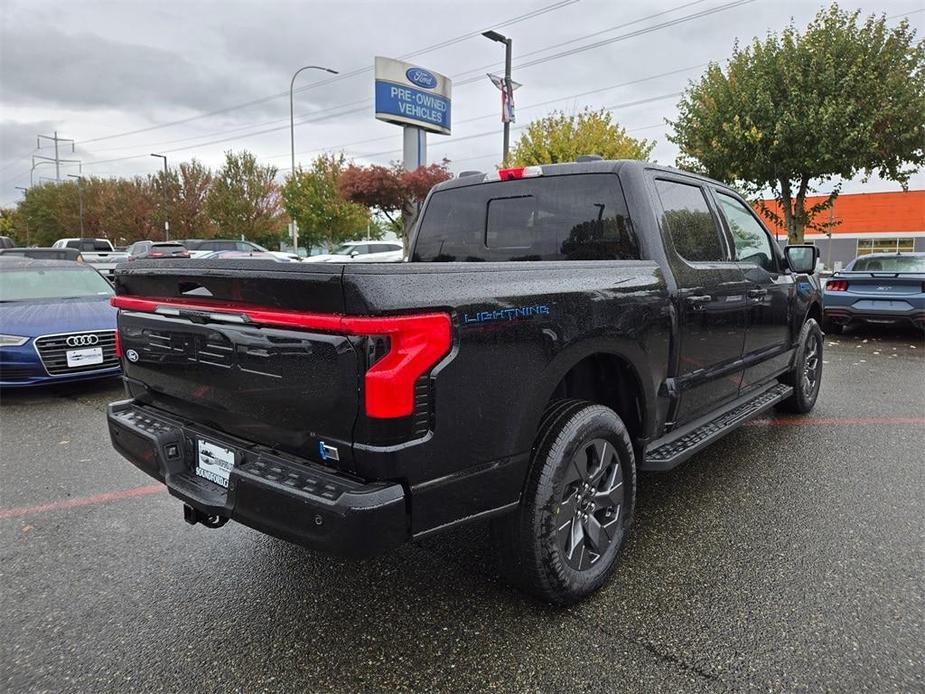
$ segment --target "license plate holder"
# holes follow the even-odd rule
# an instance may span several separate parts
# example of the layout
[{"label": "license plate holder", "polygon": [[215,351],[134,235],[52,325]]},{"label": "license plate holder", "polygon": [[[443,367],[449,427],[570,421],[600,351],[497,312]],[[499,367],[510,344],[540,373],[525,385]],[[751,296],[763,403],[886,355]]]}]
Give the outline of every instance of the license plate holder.
[{"label": "license plate holder", "polygon": [[225,488],[229,486],[230,473],[236,462],[236,455],[235,450],[200,438],[197,442],[196,456],[194,471],[196,475]]},{"label": "license plate holder", "polygon": [[70,368],[103,363],[103,350],[99,347],[91,347],[89,348],[75,349],[66,351],[66,356],[67,366]]}]

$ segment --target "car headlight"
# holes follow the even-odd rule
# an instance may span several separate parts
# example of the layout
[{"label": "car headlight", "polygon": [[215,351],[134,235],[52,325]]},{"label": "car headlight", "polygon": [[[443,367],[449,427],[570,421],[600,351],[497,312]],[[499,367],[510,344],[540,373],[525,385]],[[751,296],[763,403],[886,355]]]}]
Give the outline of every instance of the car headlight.
[{"label": "car headlight", "polygon": [[11,335],[0,334],[0,347],[7,346],[20,346],[26,343],[31,338],[26,337]]}]

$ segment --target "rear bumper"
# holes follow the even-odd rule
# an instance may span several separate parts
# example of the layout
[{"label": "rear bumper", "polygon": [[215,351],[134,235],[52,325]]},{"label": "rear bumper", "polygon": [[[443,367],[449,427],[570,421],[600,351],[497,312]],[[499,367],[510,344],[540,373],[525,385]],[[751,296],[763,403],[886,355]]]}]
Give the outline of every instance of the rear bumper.
[{"label": "rear bumper", "polygon": [[[410,537],[404,491],[400,484],[380,482],[368,483],[335,472],[316,463],[282,456],[258,445],[205,429],[156,409],[127,400],[110,404],[107,413],[110,436],[115,449],[145,473],[166,484],[171,494],[203,515],[233,519],[260,531],[310,548],[341,555],[357,557],[369,556],[399,545]],[[193,474],[198,438],[205,438],[235,451],[236,458],[227,489]]]},{"label": "rear bumper", "polygon": [[877,310],[861,309],[848,305],[842,306],[831,306],[823,308],[823,316],[825,320],[838,324],[847,324],[854,321],[862,322],[908,324],[920,326],[925,325],[925,310],[913,308],[889,309]]}]

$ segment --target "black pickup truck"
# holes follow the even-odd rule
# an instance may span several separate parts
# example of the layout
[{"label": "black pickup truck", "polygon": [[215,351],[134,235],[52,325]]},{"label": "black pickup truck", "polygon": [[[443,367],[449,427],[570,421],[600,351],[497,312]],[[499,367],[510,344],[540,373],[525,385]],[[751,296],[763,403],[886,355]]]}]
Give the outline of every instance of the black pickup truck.
[{"label": "black pickup truck", "polygon": [[109,405],[108,422],[114,448],[183,501],[186,521],[217,528],[230,518],[280,538],[334,553],[364,556],[473,520],[491,517],[502,571],[513,583],[549,602],[572,603],[602,585],[614,568],[632,523],[637,472],[669,470],[748,419],[775,406],[799,413],[810,411],[819,391],[822,360],[821,309],[813,246],[793,246],[781,251],[748,204],[734,191],[716,181],[642,162],[585,160],[573,163],[467,174],[434,187],[424,204],[405,264],[276,264],[247,260],[137,262],[116,272],[119,337],[128,399]]}]

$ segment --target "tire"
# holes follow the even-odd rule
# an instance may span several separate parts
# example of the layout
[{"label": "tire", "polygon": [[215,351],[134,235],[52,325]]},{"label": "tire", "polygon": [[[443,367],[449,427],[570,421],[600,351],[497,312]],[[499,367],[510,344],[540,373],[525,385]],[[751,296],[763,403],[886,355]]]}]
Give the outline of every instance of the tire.
[{"label": "tire", "polygon": [[571,400],[552,403],[541,422],[521,503],[516,511],[493,522],[493,532],[502,574],[513,585],[544,601],[560,605],[575,603],[600,588],[613,573],[631,527],[636,485],[635,460],[631,439],[623,422],[613,410],[593,403]]},{"label": "tire", "polygon": [[821,383],[823,360],[823,333],[815,319],[808,319],[801,328],[796,356],[793,369],[780,380],[794,388],[792,395],[778,405],[778,409],[789,413],[804,414],[812,410],[817,399]]}]

